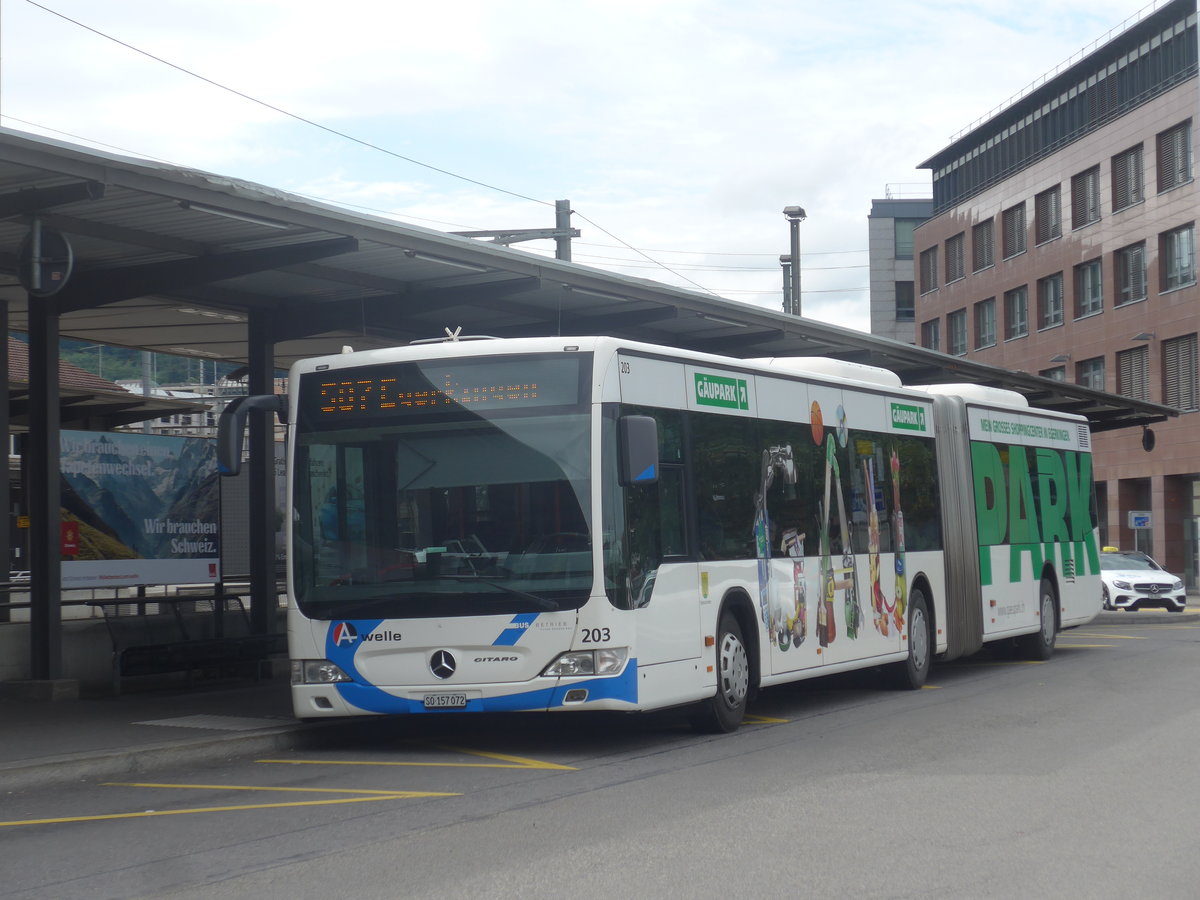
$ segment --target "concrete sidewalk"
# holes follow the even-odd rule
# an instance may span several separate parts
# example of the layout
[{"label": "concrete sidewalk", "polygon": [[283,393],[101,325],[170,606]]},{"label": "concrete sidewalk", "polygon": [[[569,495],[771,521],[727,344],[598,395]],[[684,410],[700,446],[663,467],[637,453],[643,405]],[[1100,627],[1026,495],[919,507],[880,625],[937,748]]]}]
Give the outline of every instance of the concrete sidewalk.
[{"label": "concrete sidewalk", "polygon": [[323,725],[304,725],[293,718],[287,676],[258,682],[224,682],[212,687],[168,687],[107,697],[50,702],[0,696],[0,793],[78,780],[108,779],[174,764],[184,764],[287,748],[300,743],[306,730],[322,730]]},{"label": "concrete sidewalk", "polygon": [[[180,684],[105,697],[56,701],[16,699],[0,695],[0,794],[71,781],[113,779],[172,765],[184,765],[313,745],[334,728],[345,734],[356,720],[334,719],[317,723],[300,723],[292,715],[288,678],[283,674],[257,683],[229,681],[187,688]],[[1199,603],[1180,613],[1152,610],[1132,612],[1101,612],[1096,622],[1115,626],[1197,624],[1200,620]]]}]

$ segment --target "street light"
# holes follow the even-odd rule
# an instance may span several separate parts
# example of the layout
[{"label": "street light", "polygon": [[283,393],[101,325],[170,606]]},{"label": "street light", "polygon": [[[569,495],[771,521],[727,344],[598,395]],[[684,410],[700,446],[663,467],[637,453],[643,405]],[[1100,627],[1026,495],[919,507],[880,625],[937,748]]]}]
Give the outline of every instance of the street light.
[{"label": "street light", "polygon": [[797,316],[801,316],[801,266],[799,224],[806,219],[806,212],[802,207],[793,205],[784,208],[783,213],[790,223],[791,253],[791,276],[790,280],[791,290],[785,294],[784,303],[784,312]]}]

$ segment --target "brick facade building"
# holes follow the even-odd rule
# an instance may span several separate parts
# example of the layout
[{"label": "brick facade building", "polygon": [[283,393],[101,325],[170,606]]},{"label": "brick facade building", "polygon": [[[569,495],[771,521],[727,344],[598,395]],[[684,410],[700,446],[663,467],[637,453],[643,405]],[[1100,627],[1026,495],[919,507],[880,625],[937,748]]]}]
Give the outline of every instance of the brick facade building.
[{"label": "brick facade building", "polygon": [[[1200,201],[1193,156],[1200,113],[1196,0],[1172,0],[1147,9],[1136,23],[1050,75],[921,165],[933,172],[933,216],[915,231],[917,343],[1013,370],[1070,381],[1179,408],[1183,415],[1154,427],[1154,448],[1147,453],[1137,429],[1104,433],[1094,436],[1096,486],[1103,543],[1146,550],[1195,589],[1200,549],[1200,395],[1197,337],[1200,332],[1200,291],[1196,276],[1196,225]],[[1150,529],[1130,529],[1130,512],[1150,512]]]}]

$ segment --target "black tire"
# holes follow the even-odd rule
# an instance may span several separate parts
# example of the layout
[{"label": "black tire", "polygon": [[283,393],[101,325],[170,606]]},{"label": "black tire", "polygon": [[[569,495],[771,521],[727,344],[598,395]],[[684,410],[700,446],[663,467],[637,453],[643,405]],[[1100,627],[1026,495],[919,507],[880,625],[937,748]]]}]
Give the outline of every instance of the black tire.
[{"label": "black tire", "polygon": [[692,725],[698,731],[706,733],[729,733],[735,731],[743,721],[748,700],[750,680],[750,659],[741,628],[735,616],[730,611],[723,611],[719,624],[716,646],[717,691],[713,697],[703,702],[692,717]]},{"label": "black tire", "polygon": [[931,638],[930,619],[928,603],[922,590],[916,587],[909,596],[907,616],[908,622],[908,656],[904,661],[894,664],[890,673],[892,683],[897,689],[916,690],[922,688],[926,682],[931,667],[934,648]]},{"label": "black tire", "polygon": [[1102,609],[1111,611],[1113,608],[1111,603],[1109,591],[1106,585],[1102,585]]},{"label": "black tire", "polygon": [[1040,627],[1037,632],[1016,638],[1017,649],[1024,658],[1039,661],[1047,660],[1053,655],[1057,636],[1057,598],[1052,582],[1048,579],[1042,578],[1039,588]]}]

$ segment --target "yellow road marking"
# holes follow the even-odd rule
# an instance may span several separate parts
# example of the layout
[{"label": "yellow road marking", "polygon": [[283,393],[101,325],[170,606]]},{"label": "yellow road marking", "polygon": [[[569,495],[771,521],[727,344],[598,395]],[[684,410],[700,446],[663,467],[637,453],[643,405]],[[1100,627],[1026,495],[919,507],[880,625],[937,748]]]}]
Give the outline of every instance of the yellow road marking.
[{"label": "yellow road marking", "polygon": [[955,663],[956,665],[973,666],[1008,666],[1031,665],[1041,665],[1047,662],[1044,660],[982,660],[978,661],[966,660],[960,660]]},{"label": "yellow road marking", "polygon": [[396,790],[313,788],[267,786],[252,786],[200,784],[118,782],[105,782],[102,786],[115,786],[165,789],[170,788],[194,790],[209,790],[269,792],[321,793],[326,794],[379,796],[409,799],[420,797],[432,797],[461,796],[456,793]]},{"label": "yellow road marking", "polygon": [[480,768],[520,769],[539,770],[575,771],[576,767],[509,755],[448,746],[434,745],[434,749],[438,749],[493,760],[497,762],[410,761],[315,760],[297,759],[260,759],[256,762],[266,764],[360,766]]},{"label": "yellow road marking", "polygon": [[173,810],[149,810],[138,812],[9,821],[0,822],[0,827],[8,827],[105,821],[112,820],[253,810],[322,806],[389,800],[409,799],[408,792],[398,792],[391,794],[345,797],[333,799],[193,808]]},{"label": "yellow road marking", "polygon": [[922,686],[922,690],[929,689],[929,690],[942,689],[942,685],[936,685],[926,684]]},{"label": "yellow road marking", "polygon": [[1068,649],[1091,648],[1111,648],[1117,646],[1112,644],[1095,644],[1073,643],[1067,643],[1059,642],[1057,645],[1057,649],[1064,650]]},{"label": "yellow road marking", "polygon": [[493,759],[513,764],[520,768],[572,771],[576,770],[576,767],[521,757],[449,746],[443,746],[439,749],[476,756],[487,759]]},{"label": "yellow road marking", "polygon": [[744,718],[744,723],[749,724],[785,724],[791,721],[787,719],[753,714],[746,714]]},{"label": "yellow road marking", "polygon": [[1106,633],[1096,633],[1072,631],[1069,637],[1091,637],[1109,639],[1146,640],[1147,638],[1143,636],[1117,635]]}]

